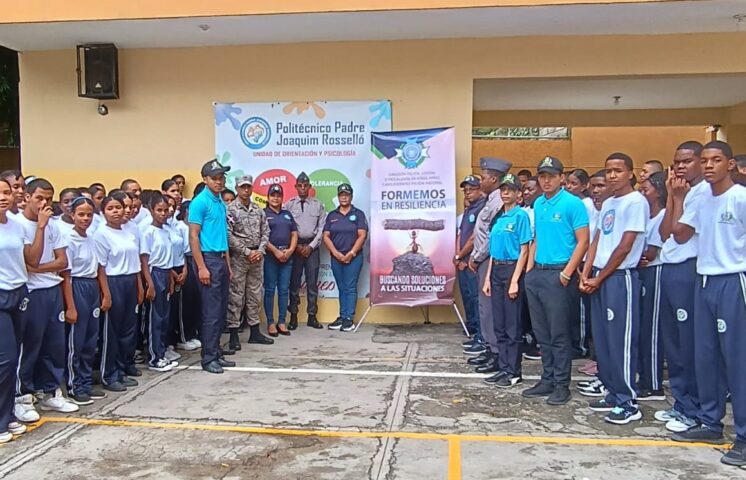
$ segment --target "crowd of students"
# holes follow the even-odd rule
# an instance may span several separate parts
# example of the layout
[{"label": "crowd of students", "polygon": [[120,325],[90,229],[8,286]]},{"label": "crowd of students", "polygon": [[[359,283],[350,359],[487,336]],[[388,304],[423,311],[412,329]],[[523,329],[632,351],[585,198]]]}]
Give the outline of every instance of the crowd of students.
[{"label": "crowd of students", "polygon": [[[572,359],[588,358],[579,371],[593,377],[576,385],[580,395],[594,398],[588,405],[592,411],[604,413],[606,422],[622,425],[642,419],[638,401],[664,400],[663,371],[665,358],[673,407],[655,412],[655,420],[663,422],[675,441],[724,443],[723,422],[727,399],[732,403],[736,439],[722,459],[723,464],[746,466],[746,379],[740,370],[746,359],[742,343],[746,338],[746,190],[741,179],[746,172],[746,156],[734,155],[728,143],[686,141],[676,149],[670,169],[657,160],[646,162],[638,182],[631,157],[618,151],[605,160],[605,168],[591,175],[581,169],[566,172],[559,158],[546,157],[538,164],[536,177],[526,170],[512,176],[510,162],[492,158],[481,159],[481,177],[467,176],[461,186],[468,204],[462,219],[456,259],[471,338],[462,344],[477,372],[493,374],[483,381],[506,389],[521,384],[521,357],[542,359],[541,380],[521,393],[525,398],[543,398],[548,405],[564,405],[571,399],[570,384]],[[525,339],[534,339],[538,345],[526,345]],[[478,293],[470,286],[478,278]]]}]

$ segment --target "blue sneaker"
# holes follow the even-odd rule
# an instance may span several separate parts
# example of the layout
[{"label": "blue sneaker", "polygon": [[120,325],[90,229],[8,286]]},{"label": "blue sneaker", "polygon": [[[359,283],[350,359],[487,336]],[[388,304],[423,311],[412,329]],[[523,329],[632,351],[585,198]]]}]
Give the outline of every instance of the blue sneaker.
[{"label": "blue sneaker", "polygon": [[619,425],[624,425],[633,421],[637,421],[642,418],[642,414],[638,407],[632,406],[626,406],[622,407],[618,406],[613,408],[609,414],[603,419],[607,422]]},{"label": "blue sneaker", "polygon": [[471,346],[463,349],[463,353],[464,353],[471,356],[476,356],[486,351],[486,347],[482,344],[475,344]]}]

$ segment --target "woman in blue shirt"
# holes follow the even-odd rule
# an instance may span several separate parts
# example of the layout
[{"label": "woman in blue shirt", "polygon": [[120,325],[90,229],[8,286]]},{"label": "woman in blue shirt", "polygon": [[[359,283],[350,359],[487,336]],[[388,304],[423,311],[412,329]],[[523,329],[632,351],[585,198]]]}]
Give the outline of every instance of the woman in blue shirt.
[{"label": "woman in blue shirt", "polygon": [[357,299],[357,285],[363,262],[362,249],[368,233],[368,224],[364,213],[352,205],[353,189],[348,183],[338,185],[338,195],[339,207],[328,214],[323,231],[323,240],[331,255],[331,267],[339,293],[340,315],[328,328],[332,330],[350,331],[354,329],[353,320]]},{"label": "woman in blue shirt", "polygon": [[[282,209],[283,193],[282,185],[274,184],[268,190],[268,205],[265,209],[266,216],[269,227],[269,241],[267,245],[267,250],[270,254],[265,257],[264,268],[264,308],[268,326],[268,335],[277,338],[278,334],[291,335],[285,324],[286,316],[289,299],[289,291],[292,269],[292,257],[297,244],[297,226],[290,212]],[[277,292],[278,300],[278,314],[277,325],[274,324],[274,302],[275,292]]]},{"label": "woman in blue shirt", "polygon": [[523,289],[523,273],[528,257],[528,248],[532,238],[531,224],[528,213],[517,205],[521,189],[518,179],[513,174],[508,174],[503,177],[500,189],[501,196],[504,206],[495,219],[490,233],[490,255],[491,259],[483,288],[483,292],[492,298],[495,331],[500,354],[497,360],[499,372],[483,381],[500,387],[510,387],[522,382],[521,371],[522,313],[522,302],[518,292]]}]

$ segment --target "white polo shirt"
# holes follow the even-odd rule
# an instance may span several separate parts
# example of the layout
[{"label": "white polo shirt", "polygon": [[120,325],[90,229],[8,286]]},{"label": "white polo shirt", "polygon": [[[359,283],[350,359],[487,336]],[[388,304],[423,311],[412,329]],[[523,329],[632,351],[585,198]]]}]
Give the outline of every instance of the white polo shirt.
[{"label": "white polo shirt", "polygon": [[67,235],[68,247],[67,253],[68,257],[68,268],[72,277],[77,278],[96,278],[99,262],[96,253],[96,246],[93,237],[89,234],[85,237],[80,236],[75,230],[71,230],[71,232]]},{"label": "white polo shirt", "polygon": [[24,228],[17,220],[17,215],[7,215],[7,221],[4,223],[0,223],[0,258],[2,258],[2,268],[0,268],[0,290],[9,291],[16,289],[27,283],[28,277],[25,261],[24,252],[24,246],[31,244],[33,239],[28,239],[25,234]]},{"label": "white polo shirt", "polygon": [[102,226],[93,236],[96,249],[96,254],[100,265],[104,266],[108,276],[113,276],[135,274],[141,272],[138,242],[136,236],[130,232],[120,229],[114,229],[108,226]]},{"label": "white polo shirt", "polygon": [[148,264],[151,268],[170,269],[173,265],[174,244],[170,232],[164,227],[160,228],[153,225],[149,225],[141,230],[140,249],[140,254],[149,255]]},{"label": "white polo shirt", "polygon": [[[664,243],[659,256],[664,264],[678,264],[697,256],[697,250],[698,234],[695,234],[690,240],[683,244],[678,244],[671,233],[668,239],[664,239]],[[702,180],[690,189],[683,203],[683,211],[682,218],[689,211],[696,208],[699,198],[706,192],[711,190],[706,181]]]},{"label": "white polo shirt", "polygon": [[694,228],[699,236],[699,253],[697,257],[697,273],[701,275],[719,275],[746,272],[746,187],[735,185],[719,196],[714,196],[709,188],[703,195],[696,208],[684,213],[680,221]]},{"label": "white polo shirt", "polygon": [[[55,257],[54,251],[60,249],[65,249],[67,245],[66,237],[60,231],[56,221],[50,219],[44,233],[44,246],[41,258],[39,264],[42,265],[54,261]],[[53,287],[62,283],[62,278],[58,272],[49,272],[45,273],[29,273],[27,284],[29,291]],[[25,240],[32,243],[37,229],[37,222],[29,220],[24,214],[19,214],[13,218],[23,226]],[[60,271],[67,270],[64,266]]]},{"label": "white polo shirt", "polygon": [[603,202],[597,225],[599,240],[593,266],[600,269],[606,266],[613,252],[619,245],[625,232],[635,232],[640,234],[636,236],[632,249],[617,269],[627,269],[636,268],[641,258],[645,243],[645,232],[649,217],[649,206],[646,199],[637,190],[620,197],[612,197]]},{"label": "white polo shirt", "polygon": [[[665,214],[665,209],[662,209],[656,216],[649,220],[646,228],[645,239],[645,249],[650,246],[661,248],[664,243],[660,235],[659,229]],[[648,263],[649,267],[660,265],[663,263],[661,259],[660,251],[659,249],[657,257]]]}]

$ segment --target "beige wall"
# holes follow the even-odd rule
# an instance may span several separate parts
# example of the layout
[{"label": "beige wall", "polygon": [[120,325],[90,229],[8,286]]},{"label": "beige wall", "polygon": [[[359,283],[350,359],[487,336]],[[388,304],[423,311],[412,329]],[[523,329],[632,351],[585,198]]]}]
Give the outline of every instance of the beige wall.
[{"label": "beige wall", "polygon": [[[176,171],[185,173],[193,184],[197,167],[214,153],[212,101],[345,100],[390,99],[393,103],[393,124],[396,130],[455,125],[457,133],[457,173],[460,177],[471,170],[472,87],[474,79],[722,73],[746,73],[746,36],[737,33],[672,36],[539,37],[381,42],[362,42],[179,49],[120,50],[121,100],[109,102],[110,114],[104,118],[96,114],[96,101],[76,97],[75,58],[74,51],[28,52],[20,55],[21,137],[25,172],[46,176],[59,186],[102,181],[111,187],[127,176],[135,176],[151,187]],[[433,320],[452,318],[447,309],[439,309]],[[375,309],[372,320],[384,320],[386,309]],[[729,45],[727,49],[704,49],[705,44]],[[402,320],[401,315],[388,315],[388,320]],[[332,312],[327,302],[321,312]]]}]

